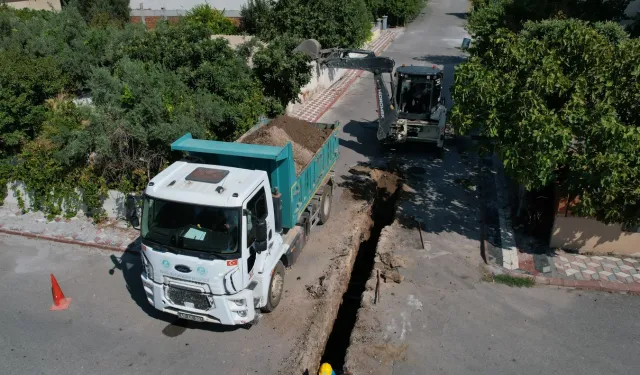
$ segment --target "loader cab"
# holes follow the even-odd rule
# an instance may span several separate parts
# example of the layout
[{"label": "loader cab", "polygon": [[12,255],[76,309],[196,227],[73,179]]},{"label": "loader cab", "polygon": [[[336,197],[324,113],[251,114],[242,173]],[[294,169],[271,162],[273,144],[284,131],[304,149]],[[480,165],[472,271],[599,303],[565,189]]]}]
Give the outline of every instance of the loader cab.
[{"label": "loader cab", "polygon": [[435,67],[413,66],[401,66],[396,69],[395,75],[397,79],[396,88],[396,95],[399,117],[411,120],[428,120],[431,114],[436,111],[441,102],[441,89],[443,74],[441,70]]}]

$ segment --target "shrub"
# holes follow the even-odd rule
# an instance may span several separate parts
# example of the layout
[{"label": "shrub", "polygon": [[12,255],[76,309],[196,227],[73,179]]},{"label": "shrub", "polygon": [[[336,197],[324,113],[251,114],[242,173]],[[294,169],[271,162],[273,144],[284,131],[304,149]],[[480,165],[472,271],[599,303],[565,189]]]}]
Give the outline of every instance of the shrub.
[{"label": "shrub", "polygon": [[299,101],[298,96],[302,87],[308,83],[311,77],[311,68],[308,57],[301,53],[293,54],[291,51],[300,43],[300,39],[289,37],[283,37],[275,40],[269,45],[258,50],[253,57],[254,71],[258,78],[261,82],[265,96],[275,98],[280,108],[275,108],[271,110],[274,112],[283,112],[289,102],[295,101]]},{"label": "shrub", "polygon": [[426,4],[426,0],[387,0],[383,1],[379,0],[367,0],[367,4],[373,15],[374,20],[385,15],[388,16],[388,24],[391,26],[403,26],[417,17],[420,13]]},{"label": "shrub", "polygon": [[45,118],[45,100],[56,95],[68,85],[68,81],[56,60],[51,57],[30,57],[16,51],[0,51],[0,113],[0,159],[18,153],[22,144],[30,140],[35,139]]},{"label": "shrub", "polygon": [[184,18],[184,21],[191,24],[201,25],[207,28],[211,34],[219,34],[228,35],[235,34],[238,30],[231,20],[224,16],[223,12],[213,8],[208,4],[200,4],[189,10]]},{"label": "shrub", "polygon": [[104,26],[111,24],[123,25],[129,22],[130,15],[129,0],[63,0],[63,5],[68,6],[77,7],[80,13],[87,23],[96,26]]},{"label": "shrub", "polygon": [[272,0],[249,0],[241,9],[242,25],[243,31],[251,35],[263,36],[266,31],[270,26],[270,22],[272,7]]},{"label": "shrub", "polygon": [[267,39],[273,39],[281,35],[288,35],[302,39],[313,38],[318,40],[325,48],[342,47],[360,47],[366,41],[370,34],[371,25],[370,15],[363,0],[279,0],[274,5],[271,15],[272,23],[272,29],[268,28],[262,34],[266,35]]}]

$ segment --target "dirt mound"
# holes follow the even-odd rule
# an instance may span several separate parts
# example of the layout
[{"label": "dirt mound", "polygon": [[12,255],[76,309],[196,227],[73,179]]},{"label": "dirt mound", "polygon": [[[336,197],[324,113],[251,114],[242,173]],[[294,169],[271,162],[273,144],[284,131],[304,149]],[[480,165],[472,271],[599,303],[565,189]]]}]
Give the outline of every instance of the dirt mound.
[{"label": "dirt mound", "polygon": [[259,129],[245,138],[240,142],[248,144],[268,145],[282,147],[291,141],[293,148],[294,159],[297,175],[308,165],[314,155],[323,144],[331,133],[331,129],[321,130],[312,125],[311,123],[288,116],[279,116],[267,125]]},{"label": "dirt mound", "polygon": [[289,135],[282,129],[277,127],[266,126],[259,129],[242,141],[242,143],[283,147],[290,142],[292,143],[296,173],[299,174],[306,165],[312,160],[314,153],[308,149],[293,141]]},{"label": "dirt mound", "polygon": [[312,124],[306,121],[287,116],[279,116],[270,122],[268,126],[281,128],[291,137],[292,141],[301,145],[314,153],[317,152],[331,133],[331,129],[327,129],[323,130],[319,129]]}]

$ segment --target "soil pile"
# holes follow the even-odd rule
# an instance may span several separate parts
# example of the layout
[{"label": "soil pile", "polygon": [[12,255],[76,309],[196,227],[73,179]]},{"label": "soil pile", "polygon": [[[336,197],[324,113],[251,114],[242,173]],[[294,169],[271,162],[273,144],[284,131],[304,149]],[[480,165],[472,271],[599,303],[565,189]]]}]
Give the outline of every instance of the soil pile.
[{"label": "soil pile", "polygon": [[317,152],[331,133],[331,129],[321,130],[306,121],[287,116],[280,116],[270,122],[269,126],[277,127],[284,130],[291,138],[293,142],[297,143],[311,151],[313,153]]},{"label": "soil pile", "polygon": [[331,133],[331,129],[322,130],[317,128],[310,123],[306,121],[287,116],[279,116],[267,125],[259,129],[245,138],[240,142],[248,144],[268,145],[282,147],[291,141],[293,148],[294,160],[297,174],[299,174],[309,163]]}]

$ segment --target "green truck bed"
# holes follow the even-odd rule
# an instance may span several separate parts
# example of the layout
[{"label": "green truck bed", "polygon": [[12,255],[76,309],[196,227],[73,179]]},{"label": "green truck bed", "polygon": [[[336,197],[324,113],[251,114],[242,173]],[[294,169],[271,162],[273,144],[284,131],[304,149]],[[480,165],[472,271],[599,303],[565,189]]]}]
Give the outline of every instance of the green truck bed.
[{"label": "green truck bed", "polygon": [[[306,167],[297,176],[293,154],[293,149],[290,143],[283,147],[247,144],[235,142],[224,142],[193,139],[189,132],[171,145],[172,150],[183,151],[210,164],[247,169],[262,170],[267,171],[272,189],[277,189],[282,196],[282,227],[287,228],[293,228],[320,187],[323,186],[339,157],[338,123],[332,124],[317,123],[312,125],[322,129],[332,129],[331,133]],[[267,124],[264,122],[251,129],[248,134]]]}]

